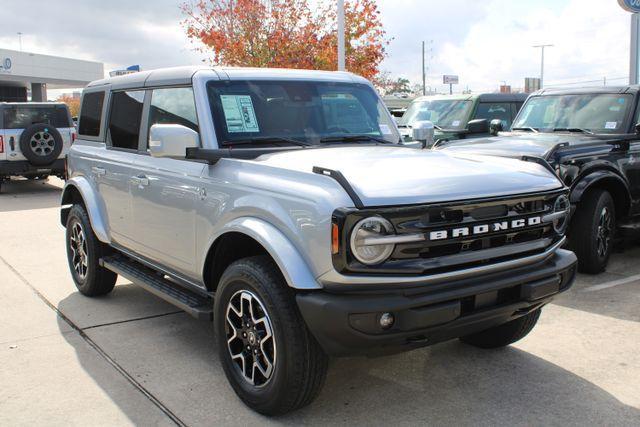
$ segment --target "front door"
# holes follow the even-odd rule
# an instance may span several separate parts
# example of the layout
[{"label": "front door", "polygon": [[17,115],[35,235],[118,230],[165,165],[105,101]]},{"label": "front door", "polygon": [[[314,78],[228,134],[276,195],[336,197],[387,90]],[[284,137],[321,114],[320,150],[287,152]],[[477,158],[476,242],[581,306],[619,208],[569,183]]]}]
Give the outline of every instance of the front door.
[{"label": "front door", "polygon": [[[200,183],[205,164],[173,158],[156,158],[146,154],[138,158],[131,178],[132,204],[134,216],[134,226],[133,235],[136,242],[136,252],[170,270],[191,278],[197,279],[195,245],[195,212],[196,204],[205,198]],[[179,124],[198,131],[198,127],[193,92],[190,87],[156,89],[147,95],[149,108],[144,113],[148,118],[146,125],[146,135],[153,124]],[[148,135],[141,149],[141,153],[147,151]]]}]

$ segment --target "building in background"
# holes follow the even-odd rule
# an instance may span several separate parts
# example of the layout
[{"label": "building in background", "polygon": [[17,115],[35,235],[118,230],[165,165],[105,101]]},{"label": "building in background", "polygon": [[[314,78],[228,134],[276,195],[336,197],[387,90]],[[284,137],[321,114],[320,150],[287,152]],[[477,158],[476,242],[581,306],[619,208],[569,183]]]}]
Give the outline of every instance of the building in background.
[{"label": "building in background", "polygon": [[4,49],[0,49],[0,102],[24,102],[28,100],[31,93],[30,100],[35,102],[47,100],[47,88],[52,89],[79,88],[86,86],[91,81],[104,78],[104,65],[98,62],[59,57]]},{"label": "building in background", "polygon": [[541,79],[539,78],[534,78],[528,77],[530,78],[525,78],[525,93],[531,93],[536,91],[540,89],[541,87]]}]

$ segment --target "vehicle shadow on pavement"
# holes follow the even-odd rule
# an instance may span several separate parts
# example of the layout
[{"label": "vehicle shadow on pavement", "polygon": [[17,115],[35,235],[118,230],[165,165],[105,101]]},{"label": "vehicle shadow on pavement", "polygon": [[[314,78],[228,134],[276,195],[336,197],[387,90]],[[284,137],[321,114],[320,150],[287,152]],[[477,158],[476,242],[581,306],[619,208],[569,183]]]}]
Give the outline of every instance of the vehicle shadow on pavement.
[{"label": "vehicle shadow on pavement", "polygon": [[[36,180],[15,179],[2,183],[0,191],[0,212],[5,212],[56,207],[60,205],[60,198],[61,190],[60,186],[55,185],[46,180]],[[13,199],[11,203],[7,203],[9,199]]]},{"label": "vehicle shadow on pavement", "polygon": [[[631,425],[640,421],[640,410],[624,404],[599,386],[555,364],[514,347],[497,350],[482,350],[454,341],[402,354],[375,359],[353,358],[332,360],[326,384],[318,399],[308,407],[286,416],[270,419],[256,414],[243,405],[229,386],[219,363],[210,323],[195,320],[183,313],[153,317],[86,329],[85,334],[136,381],[187,425],[246,425],[250,423],[305,424],[395,425],[399,424],[514,425],[550,424]],[[95,365],[83,351],[76,351],[83,367],[134,424],[146,424],[126,397],[115,392],[110,379],[95,370]],[[59,309],[64,312],[77,296],[71,295],[59,303]],[[70,345],[77,346],[77,340],[68,339]],[[114,369],[112,375],[122,375]]]}]

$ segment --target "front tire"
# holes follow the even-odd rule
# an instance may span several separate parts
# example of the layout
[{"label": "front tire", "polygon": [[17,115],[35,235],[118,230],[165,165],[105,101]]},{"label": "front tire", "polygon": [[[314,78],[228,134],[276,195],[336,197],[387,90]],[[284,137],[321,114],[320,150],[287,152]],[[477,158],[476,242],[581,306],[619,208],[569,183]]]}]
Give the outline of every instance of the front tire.
[{"label": "front tire", "polygon": [[616,229],[616,214],[613,199],[607,190],[595,189],[587,193],[578,207],[573,219],[569,236],[571,247],[578,257],[578,270],[583,273],[596,274],[604,271],[612,251],[614,234]]},{"label": "front tire", "polygon": [[541,309],[538,309],[519,318],[498,326],[460,338],[462,342],[484,349],[491,349],[503,347],[511,344],[523,338],[528,335],[537,323],[541,313]]},{"label": "front tire", "polygon": [[318,394],[326,377],[328,358],[307,328],[298,310],[293,290],[288,287],[276,265],[267,256],[256,256],[237,261],[230,265],[223,274],[216,292],[214,308],[214,326],[220,359],[227,378],[236,393],[245,404],[254,410],[265,415],[280,415],[308,405]]},{"label": "front tire", "polygon": [[108,254],[111,250],[98,240],[93,232],[87,212],[82,205],[74,205],[70,210],[67,220],[66,229],[66,241],[68,261],[72,277],[79,292],[87,296],[97,296],[109,293],[114,288],[117,277],[115,273],[99,265],[99,259]]}]

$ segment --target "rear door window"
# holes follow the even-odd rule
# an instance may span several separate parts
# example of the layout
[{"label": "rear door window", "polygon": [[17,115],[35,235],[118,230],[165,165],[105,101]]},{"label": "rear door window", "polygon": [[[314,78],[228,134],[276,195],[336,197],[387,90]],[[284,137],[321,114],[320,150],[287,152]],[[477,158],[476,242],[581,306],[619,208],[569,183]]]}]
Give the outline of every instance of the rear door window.
[{"label": "rear door window", "polygon": [[100,133],[102,115],[105,92],[99,92],[87,93],[83,96],[79,122],[79,128],[78,133],[81,135],[97,137]]},{"label": "rear door window", "polygon": [[500,103],[480,102],[478,106],[475,116],[476,119],[486,119],[490,122],[495,119],[501,120],[504,130],[511,126],[512,118],[511,103]]},{"label": "rear door window", "polygon": [[144,98],[144,91],[124,91],[122,92],[114,92],[111,97],[111,106],[109,118],[109,133],[112,147],[134,150],[138,150],[138,146],[140,131],[140,126],[142,114]]},{"label": "rear door window", "polygon": [[46,124],[58,128],[67,128],[71,126],[67,110],[65,106],[44,106],[40,107],[34,106],[22,106],[10,105],[4,109],[3,118],[3,126],[7,129],[24,129],[36,124]]}]

